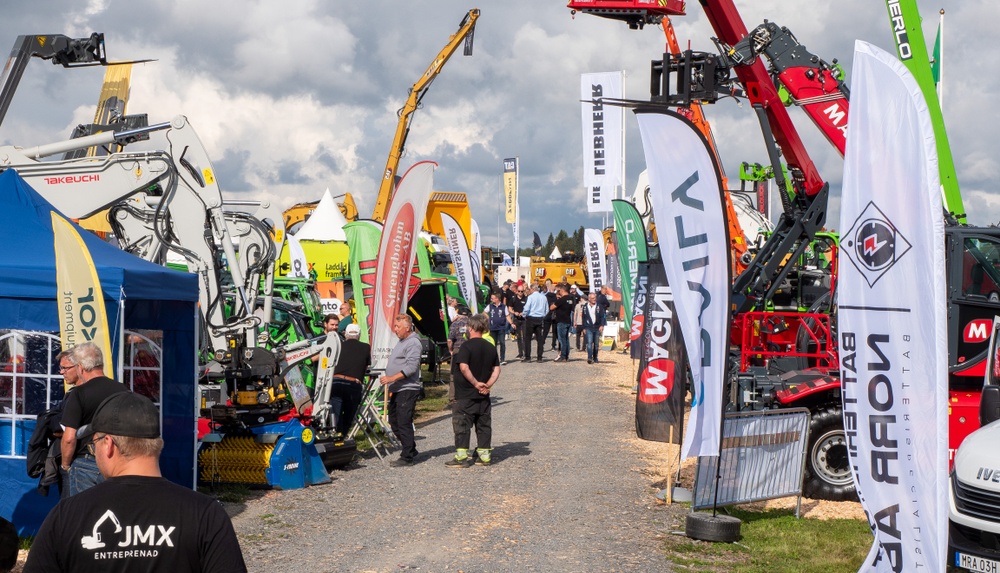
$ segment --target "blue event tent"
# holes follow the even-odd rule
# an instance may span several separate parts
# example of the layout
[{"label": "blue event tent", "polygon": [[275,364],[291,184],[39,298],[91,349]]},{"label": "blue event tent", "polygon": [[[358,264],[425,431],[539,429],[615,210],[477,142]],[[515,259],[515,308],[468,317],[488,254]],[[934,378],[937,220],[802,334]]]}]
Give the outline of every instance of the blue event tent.
[{"label": "blue event tent", "polygon": [[[12,521],[22,535],[34,535],[45,516],[58,500],[58,489],[54,487],[46,498],[36,491],[37,480],[27,477],[25,457],[28,442],[35,425],[35,416],[62,397],[62,380],[55,357],[60,349],[54,245],[51,217],[54,208],[10,169],[0,174],[0,226],[5,232],[5,243],[0,250],[0,515]],[[113,358],[104,360],[110,365],[124,364],[126,372],[105,368],[111,376],[138,389],[128,365],[135,354],[133,341],[142,337],[139,333],[156,333],[153,342],[159,349],[159,372],[145,361],[141,373],[155,382],[154,399],[159,401],[165,445],[161,460],[163,476],[186,487],[195,487],[197,353],[196,338],[198,287],[196,276],[150,263],[122,251],[86,231],[80,230],[94,261],[104,295],[112,332]]]}]

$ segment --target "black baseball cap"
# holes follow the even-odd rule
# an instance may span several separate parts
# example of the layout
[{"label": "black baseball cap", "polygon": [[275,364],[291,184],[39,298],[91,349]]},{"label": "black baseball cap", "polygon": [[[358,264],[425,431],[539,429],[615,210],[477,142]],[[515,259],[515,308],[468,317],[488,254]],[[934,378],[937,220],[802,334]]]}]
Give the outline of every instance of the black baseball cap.
[{"label": "black baseball cap", "polygon": [[115,436],[142,438],[151,439],[160,437],[160,427],[159,412],[151,400],[144,396],[127,391],[115,393],[103,401],[98,407],[91,422],[78,434],[78,439],[97,433],[109,434]]}]

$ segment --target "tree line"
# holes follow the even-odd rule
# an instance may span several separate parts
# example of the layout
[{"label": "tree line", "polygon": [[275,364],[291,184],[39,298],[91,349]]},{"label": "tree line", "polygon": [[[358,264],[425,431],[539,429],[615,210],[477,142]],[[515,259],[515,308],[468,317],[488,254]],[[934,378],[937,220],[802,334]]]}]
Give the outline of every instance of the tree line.
[{"label": "tree line", "polygon": [[[555,234],[549,233],[541,248],[538,253],[538,255],[547,257],[557,246],[560,253],[573,252],[579,254],[583,252],[584,246],[584,226],[581,225],[578,229],[574,230],[571,234],[562,228]],[[519,250],[519,256],[532,256],[536,254],[533,246],[529,240],[528,246]],[[539,237],[543,237],[540,233]]]}]

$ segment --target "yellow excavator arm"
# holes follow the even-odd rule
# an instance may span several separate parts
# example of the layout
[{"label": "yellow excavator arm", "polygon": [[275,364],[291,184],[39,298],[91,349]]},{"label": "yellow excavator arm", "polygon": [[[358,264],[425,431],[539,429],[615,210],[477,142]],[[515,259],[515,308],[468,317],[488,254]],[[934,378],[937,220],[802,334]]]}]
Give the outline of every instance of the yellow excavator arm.
[{"label": "yellow excavator arm", "polygon": [[480,13],[479,9],[471,9],[463,19],[457,32],[450,37],[448,42],[435,58],[421,77],[411,88],[406,103],[398,112],[399,120],[377,195],[372,220],[383,222],[395,188],[396,174],[407,136],[412,115],[418,107],[428,87],[440,72],[444,65],[463,41],[465,44],[464,55],[471,55],[475,25]]}]

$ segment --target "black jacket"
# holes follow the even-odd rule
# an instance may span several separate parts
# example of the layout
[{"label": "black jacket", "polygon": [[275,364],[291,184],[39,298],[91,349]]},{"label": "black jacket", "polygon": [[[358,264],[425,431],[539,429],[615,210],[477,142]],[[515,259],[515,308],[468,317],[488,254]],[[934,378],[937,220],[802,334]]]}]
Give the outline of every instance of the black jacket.
[{"label": "black jacket", "polygon": [[29,440],[26,460],[27,472],[28,476],[34,478],[40,476],[38,490],[41,495],[46,496],[51,485],[60,483],[61,478],[60,469],[61,456],[60,439],[56,434],[61,434],[62,402],[52,408],[38,415],[36,419],[36,426]]}]

